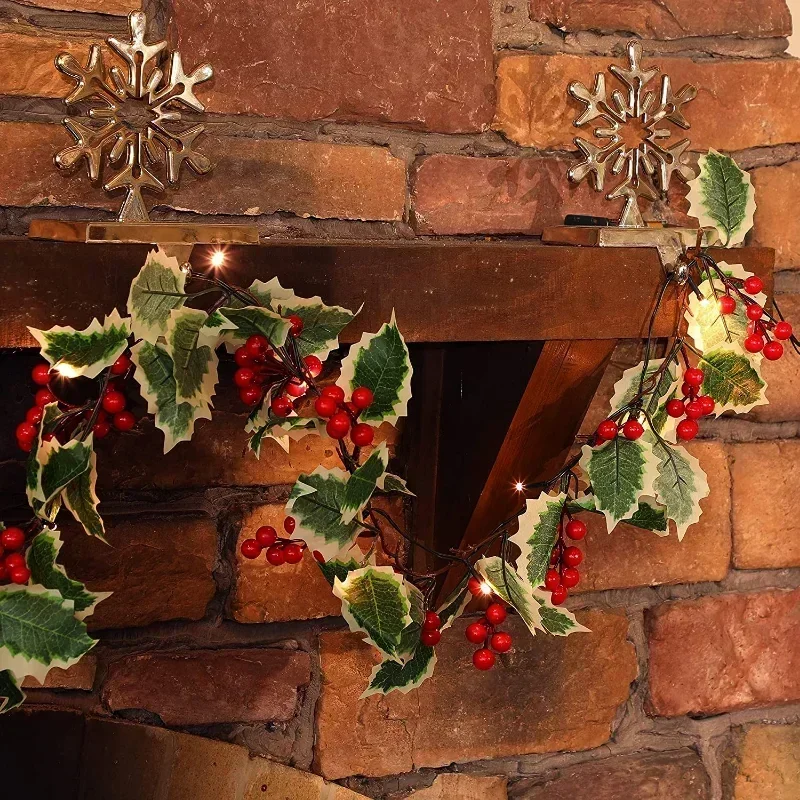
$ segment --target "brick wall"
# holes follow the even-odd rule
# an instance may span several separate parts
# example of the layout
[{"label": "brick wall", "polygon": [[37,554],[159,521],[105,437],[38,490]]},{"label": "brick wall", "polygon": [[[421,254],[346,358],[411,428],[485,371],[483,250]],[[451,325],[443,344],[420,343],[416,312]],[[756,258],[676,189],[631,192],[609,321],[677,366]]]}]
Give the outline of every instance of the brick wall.
[{"label": "brick wall", "polygon": [[[460,627],[443,641],[436,676],[417,693],[359,700],[372,653],[344,629],[325,582],[308,562],[276,571],[238,559],[236,544],[243,529],[276,517],[296,474],[334,456],[310,436],[285,452],[269,448],[259,463],[238,459],[243,419],[229,409],[166,459],[158,456],[159,441],[149,429],[101,456],[111,548],[65,530],[64,562],[94,590],[116,590],[92,619],[101,640],[92,657],[67,673],[52,672],[46,688],[30,689],[30,708],[75,709],[94,718],[116,718],[237,743],[253,753],[324,775],[369,796],[438,798],[505,795],[505,781],[473,785],[448,773],[507,777],[510,797],[553,800],[591,793],[593,798],[793,798],[800,794],[800,528],[791,501],[800,477],[800,383],[795,359],[764,367],[773,404],[739,420],[719,420],[694,447],[713,488],[702,519],[681,544],[620,526],[611,537],[593,526],[588,536],[584,589],[570,604],[594,633],[562,640],[517,638],[521,645],[497,670],[482,675],[471,669]],[[566,185],[574,110],[563,92],[569,79],[588,80],[635,33],[677,79],[697,82],[701,95],[690,109],[695,143],[730,151],[753,175],[759,207],[751,242],[776,248],[778,300],[790,318],[800,317],[800,219],[793,209],[800,182],[800,63],[784,55],[791,22],[785,0],[717,0],[713,5],[681,0],[420,0],[407,7],[357,0],[328,3],[148,1],[156,27],[182,45],[187,66],[207,58],[217,69],[206,98],[211,116],[205,149],[219,165],[209,185],[190,177],[153,212],[160,219],[248,217],[266,235],[285,237],[409,237],[421,235],[536,234],[569,211],[603,213],[605,205],[585,188]],[[64,179],[52,167],[51,156],[68,135],[58,126],[66,83],[51,67],[54,55],[65,48],[83,55],[93,37],[122,32],[133,0],[1,0],[0,36],[0,233],[21,236],[34,215],[104,219],[116,205],[81,178]],[[620,346],[588,421],[596,420],[614,378],[638,356],[633,344]],[[677,189],[654,212],[669,222],[686,220],[685,194]],[[0,465],[12,484],[20,475],[12,458]]]}]

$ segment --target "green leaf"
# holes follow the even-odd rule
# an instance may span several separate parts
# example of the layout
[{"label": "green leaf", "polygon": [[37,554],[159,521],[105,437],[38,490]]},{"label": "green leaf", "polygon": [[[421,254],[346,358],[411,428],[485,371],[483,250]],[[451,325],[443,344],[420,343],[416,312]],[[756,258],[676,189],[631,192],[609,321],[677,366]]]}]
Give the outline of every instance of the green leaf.
[{"label": "green leaf", "polygon": [[[677,373],[674,360],[668,366],[664,367],[657,384],[653,386],[651,391],[643,398],[642,409],[652,422],[655,429],[659,434],[663,433],[669,419],[665,408],[666,402],[677,383]],[[639,391],[642,384],[641,378],[644,360],[639,365],[626,370],[615,386],[611,402],[612,414],[629,405]],[[649,387],[648,381],[652,380],[661,369],[664,363],[664,359],[658,359],[649,361],[645,374],[644,389]]]},{"label": "green leaf", "polygon": [[700,157],[698,176],[689,182],[690,190],[688,197],[690,204],[689,215],[698,218],[701,227],[714,227],[717,231],[723,246],[730,247],[743,243],[746,235],[753,226],[753,217],[756,209],[755,194],[750,175],[740,169],[732,158],[711,149],[707,155]]},{"label": "green leaf", "polygon": [[272,347],[282,347],[285,343],[291,324],[273,311],[257,306],[246,306],[241,308],[227,307],[221,308],[220,312],[234,327],[228,335],[238,341],[244,341],[254,335],[263,335],[268,339]]},{"label": "green leaf", "polygon": [[4,713],[20,706],[25,701],[25,695],[18,684],[14,675],[10,670],[3,670],[0,674],[0,713]]},{"label": "green leaf", "polygon": [[668,526],[667,519],[664,507],[658,504],[651,498],[642,497],[639,501],[639,506],[637,510],[631,517],[624,520],[625,523],[637,527],[654,532],[660,535],[668,535]]},{"label": "green leaf", "polygon": [[186,274],[182,272],[176,258],[168,256],[159,249],[149,252],[144,265],[131,285],[127,304],[128,312],[131,318],[131,325],[134,336],[154,343],[159,336],[164,336],[172,310],[181,307],[185,301],[185,288]]},{"label": "green leaf", "polygon": [[738,414],[743,414],[760,405],[769,403],[765,397],[766,383],[761,376],[760,361],[752,361],[737,346],[723,345],[704,354],[698,365],[705,375],[702,392],[712,397],[717,405],[716,413],[720,415],[728,410]]},{"label": "green leaf", "polygon": [[61,445],[55,438],[48,442],[43,442],[38,453],[38,459],[41,466],[36,497],[42,504],[47,504],[71,482],[88,470],[90,465],[93,451],[93,438],[91,433],[85,442],[71,440],[65,445]]},{"label": "green leaf", "polygon": [[378,482],[378,488],[385,493],[398,493],[412,497],[417,496],[408,489],[406,481],[398,476],[387,472]]},{"label": "green leaf", "polygon": [[682,540],[689,526],[698,521],[701,515],[700,501],[709,495],[709,488],[706,476],[697,459],[686,451],[683,447],[673,446],[663,442],[654,442],[653,450],[658,460],[658,474],[654,483],[655,499],[664,506],[666,517],[674,521],[677,527],[678,539]]},{"label": "green leaf", "polygon": [[370,455],[365,462],[352,473],[347,482],[341,505],[343,523],[349,523],[363,510],[375,491],[378,481],[382,479],[388,465],[389,458],[387,445],[382,442]]},{"label": "green leaf", "polygon": [[656,473],[656,461],[649,443],[643,439],[632,441],[620,436],[596,448],[584,446],[581,467],[589,478],[598,508],[605,515],[609,532],[621,521],[629,517],[637,510],[640,496],[653,496],[653,483]]},{"label": "green leaf", "polygon": [[104,368],[111,366],[127,347],[130,334],[130,319],[121,317],[115,308],[111,314],[107,316],[102,324],[95,318],[85,330],[79,331],[67,326],[57,326],[45,331],[29,327],[28,329],[40,345],[42,355],[55,368],[68,378],[82,376],[94,379]]},{"label": "green leaf", "polygon": [[344,581],[336,579],[332,592],[342,600],[342,613],[351,630],[366,633],[365,640],[377,648],[387,657],[402,662],[401,644],[403,631],[411,622],[410,610],[411,606],[405,581],[395,573],[391,567],[368,566],[351,572]]},{"label": "green leaf", "polygon": [[551,594],[545,591],[536,591],[535,597],[540,606],[541,621],[543,629],[551,635],[564,636],[579,632],[590,632],[588,628],[580,624],[572,613],[563,607],[555,607],[550,600]]},{"label": "green leaf", "polygon": [[297,523],[295,536],[304,540],[311,551],[318,551],[326,561],[344,557],[354,544],[361,526],[355,521],[348,523],[343,522],[341,509],[347,487],[347,473],[337,469],[330,470],[320,467],[309,475],[301,475],[293,488],[286,506],[287,514],[293,515]]},{"label": "green leaf", "polygon": [[174,367],[172,359],[166,349],[158,344],[143,341],[131,348],[132,358],[137,367],[136,377],[140,384],[142,395],[147,403],[149,413],[154,414],[155,424],[165,435],[164,453],[169,452],[178,442],[191,440],[195,424],[198,419],[211,419],[210,408],[196,407],[187,402],[178,403],[176,399],[177,387],[173,372]]},{"label": "green leaf", "polygon": [[105,540],[105,530],[103,521],[98,512],[99,499],[96,493],[96,454],[92,452],[88,468],[76,478],[66,485],[63,496],[65,504],[74,517],[83,527],[87,534]]},{"label": "green leaf", "polygon": [[375,694],[385,695],[393,691],[405,693],[417,688],[427,679],[432,676],[437,659],[434,648],[419,644],[414,652],[413,657],[403,665],[392,659],[384,659],[382,663],[373,668],[368,687],[360,698],[360,700]]},{"label": "green leaf", "polygon": [[411,622],[402,630],[399,651],[401,661],[405,662],[412,658],[417,648],[420,644],[420,638],[425,615],[425,599],[421,590],[409,582],[404,582],[410,604],[410,610]]},{"label": "green leaf", "polygon": [[352,558],[347,561],[335,559],[323,562],[316,562],[325,578],[332,588],[337,578],[342,582],[345,581],[349,573],[362,567],[362,565]]},{"label": "green leaf", "polygon": [[483,558],[474,565],[484,579],[491,587],[494,593],[515,608],[533,635],[537,629],[543,629],[541,618],[541,601],[537,600],[532,588],[525,578],[518,573],[509,563],[505,562],[498,556]]},{"label": "green leaf", "polygon": [[436,612],[441,620],[440,631],[444,631],[448,628],[463,614],[471,599],[471,595],[468,590],[467,586],[470,575],[469,573],[465,573],[460,582],[442,603]]},{"label": "green leaf", "polygon": [[393,313],[391,322],[383,325],[377,334],[364,334],[359,343],[352,346],[349,353],[342,363],[340,377],[337,382],[349,396],[356,387],[367,387],[374,393],[374,400],[371,406],[363,412],[360,419],[366,422],[394,421],[407,414],[407,405],[411,395],[410,385],[412,372],[408,348],[396,325]]},{"label": "green leaf", "polygon": [[54,521],[61,506],[61,498],[58,494],[48,503],[43,503],[39,498],[41,494],[41,469],[40,454],[43,434],[51,432],[62,415],[57,403],[51,403],[44,407],[42,420],[39,424],[36,437],[26,463],[26,491],[28,502],[37,517],[50,522]]},{"label": "green leaf", "polygon": [[521,574],[527,578],[533,589],[543,584],[550,562],[551,553],[558,539],[558,532],[567,498],[563,493],[555,497],[542,494],[538,499],[526,501],[526,511],[519,517],[519,530],[509,539],[522,550],[516,566]]},{"label": "green leaf", "polygon": [[56,666],[67,669],[94,646],[95,641],[86,634],[86,625],[75,617],[72,600],[66,600],[56,591],[39,586],[5,586],[0,589],[0,670],[11,669],[17,677],[33,676],[41,683],[51,667]]}]

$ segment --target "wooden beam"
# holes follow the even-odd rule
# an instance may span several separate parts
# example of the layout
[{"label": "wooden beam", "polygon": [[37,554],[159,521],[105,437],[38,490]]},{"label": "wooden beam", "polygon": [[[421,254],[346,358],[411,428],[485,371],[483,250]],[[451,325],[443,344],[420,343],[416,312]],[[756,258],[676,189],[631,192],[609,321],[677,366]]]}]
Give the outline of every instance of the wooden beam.
[{"label": "wooden beam", "polygon": [[[584,417],[612,355],[617,340],[579,341],[554,340],[546,342],[526,388],[460,544],[466,547],[480,542],[498,525],[521,507],[522,497],[514,488],[515,481],[534,483],[551,477],[561,469],[568,455]],[[463,572],[455,569],[448,574],[441,592],[442,598],[454,588]]]},{"label": "wooden beam", "polygon": [[[341,341],[352,344],[365,331],[376,331],[395,309],[400,327],[410,342],[428,342],[638,338],[643,334],[663,271],[655,250],[550,246],[524,241],[492,242],[417,240],[397,242],[319,243],[297,242],[227,247],[228,263],[220,272],[229,281],[247,286],[255,278],[266,280],[274,276],[303,296],[319,295],[327,302],[355,309],[364,304],[364,310],[344,332]],[[0,243],[0,347],[35,347],[26,326],[45,328],[64,323],[80,328],[115,307],[124,312],[130,282],[144,261],[150,246],[129,244],[89,244],[6,238]],[[760,248],[711,251],[718,258],[743,264],[771,284],[772,250]],[[657,335],[670,335],[677,309],[670,297],[659,315],[655,329]],[[199,270],[210,271],[210,247],[197,245],[191,263]]]}]

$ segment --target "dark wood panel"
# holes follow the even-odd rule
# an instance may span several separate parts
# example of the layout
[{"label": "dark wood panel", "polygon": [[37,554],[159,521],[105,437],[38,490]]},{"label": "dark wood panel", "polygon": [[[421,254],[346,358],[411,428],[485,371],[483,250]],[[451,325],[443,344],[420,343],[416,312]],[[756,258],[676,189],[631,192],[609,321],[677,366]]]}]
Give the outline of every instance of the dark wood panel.
[{"label": "dark wood panel", "polygon": [[[416,240],[412,242],[378,242],[329,244],[287,243],[228,247],[228,263],[222,274],[232,282],[247,284],[254,278],[268,279],[276,275],[301,295],[321,295],[325,301],[364,310],[342,336],[344,342],[356,341],[364,330],[374,331],[396,310],[399,325],[410,342],[634,338],[642,335],[657,289],[662,270],[655,250],[548,246],[528,241],[481,242]],[[35,346],[25,326],[46,328],[58,323],[84,327],[93,317],[117,307],[124,311],[130,281],[142,263],[150,246],[125,244],[94,245],[19,239],[0,240],[0,347]],[[715,251],[716,257],[742,263],[771,283],[772,250],[748,248],[734,251]],[[666,302],[655,329],[660,336],[670,334],[676,312],[675,303]],[[196,246],[191,260],[196,269],[209,270],[209,247]]]}]

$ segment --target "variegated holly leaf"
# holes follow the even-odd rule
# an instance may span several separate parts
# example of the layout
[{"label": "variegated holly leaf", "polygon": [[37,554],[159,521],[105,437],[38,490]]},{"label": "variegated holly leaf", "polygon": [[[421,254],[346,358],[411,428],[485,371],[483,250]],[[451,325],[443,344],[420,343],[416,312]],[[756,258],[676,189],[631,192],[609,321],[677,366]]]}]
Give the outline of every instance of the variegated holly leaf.
[{"label": "variegated holly leaf", "polygon": [[234,326],[225,336],[238,341],[245,341],[252,335],[262,335],[266,337],[272,347],[282,347],[285,343],[291,324],[273,311],[259,306],[246,306],[241,308],[231,307],[220,308],[219,313],[227,319]]},{"label": "variegated holly leaf", "polygon": [[162,345],[143,341],[131,348],[132,358],[137,368],[136,377],[140,384],[142,396],[146,400],[149,413],[154,415],[155,424],[165,435],[164,452],[168,452],[179,442],[190,440],[193,434],[196,421],[200,419],[211,419],[210,409],[206,407],[197,407],[187,402],[176,402],[177,388],[173,372],[174,368],[172,358]]},{"label": "variegated holly leaf", "polygon": [[440,619],[440,631],[444,631],[448,628],[463,614],[471,599],[471,595],[468,590],[467,586],[470,574],[466,572],[459,583],[442,603],[436,611]]},{"label": "variegated holly leaf", "polygon": [[172,310],[181,307],[185,301],[185,290],[186,274],[182,271],[176,258],[168,256],[158,248],[149,253],[144,265],[131,285],[127,304],[128,312],[131,318],[131,326],[134,336],[154,343],[158,338],[166,333],[167,324]]},{"label": "variegated holly leaf", "polygon": [[404,582],[410,605],[411,620],[401,633],[399,652],[400,660],[404,663],[411,659],[419,645],[426,610],[424,596],[420,589],[408,582]]},{"label": "variegated holly leaf", "polygon": [[373,645],[388,658],[402,663],[402,633],[411,622],[410,610],[411,606],[405,581],[390,567],[367,566],[349,573],[345,581],[334,580],[333,594],[342,600],[342,614],[352,631],[366,633],[365,641]]},{"label": "variegated holly leaf", "polygon": [[350,572],[359,569],[364,565],[353,558],[347,560],[333,559],[329,561],[317,562],[321,572],[332,588],[337,578],[341,581],[345,581]]},{"label": "variegated holly leaf", "polygon": [[665,536],[669,534],[666,514],[664,506],[657,503],[654,498],[642,497],[639,501],[639,506],[636,512],[624,522],[633,526],[654,532],[660,536]]},{"label": "variegated holly leaf", "polygon": [[0,672],[0,713],[4,713],[20,706],[25,701],[25,694],[21,689],[13,673],[9,670],[4,670]]},{"label": "variegated holly leaf", "polygon": [[402,664],[392,659],[386,658],[378,665],[373,668],[368,687],[360,697],[362,699],[377,694],[385,695],[393,691],[398,691],[404,694],[419,687],[425,680],[432,676],[437,659],[434,648],[423,645],[419,643],[411,659]]},{"label": "variegated holly leaf", "polygon": [[129,318],[121,318],[115,308],[102,324],[95,318],[85,330],[79,331],[67,326],[57,326],[45,331],[29,327],[30,332],[40,345],[42,356],[57,370],[66,377],[71,378],[82,376],[93,379],[104,369],[112,365],[128,346],[128,340],[131,332]]},{"label": "variegated holly leaf", "polygon": [[61,507],[61,494],[56,495],[49,503],[43,503],[39,498],[41,491],[41,470],[40,451],[44,434],[51,432],[62,414],[57,403],[51,403],[44,407],[42,420],[39,424],[36,437],[26,463],[26,493],[29,505],[38,518],[50,522],[54,521]]},{"label": "variegated holly leaf", "polygon": [[76,618],[72,601],[64,599],[59,592],[37,585],[20,586],[9,585],[0,587],[0,670],[10,670],[19,678],[32,676],[42,683],[51,667],[69,668],[97,643],[87,635],[85,624]]},{"label": "variegated holly leaf", "polygon": [[318,551],[326,561],[343,557],[348,558],[348,552],[354,544],[361,526],[355,520],[345,524],[342,518],[342,505],[346,491],[348,474],[339,469],[328,470],[319,466],[312,474],[301,474],[293,488],[285,510],[296,519],[295,536],[304,540],[311,551]]},{"label": "variegated holly leaf", "polygon": [[93,438],[91,433],[84,442],[75,439],[62,446],[55,437],[48,442],[42,442],[38,452],[40,467],[37,487],[33,496],[40,502],[46,505],[70,483],[84,473],[89,468],[93,451]]},{"label": "variegated holly leaf", "polygon": [[63,494],[63,501],[68,509],[89,535],[105,540],[105,530],[103,521],[98,512],[99,499],[96,493],[96,481],[97,477],[96,462],[96,454],[92,451],[88,468],[76,478],[66,485]]},{"label": "variegated holly leaf", "polygon": [[701,515],[700,501],[708,496],[709,488],[706,476],[697,459],[688,453],[685,448],[656,441],[653,445],[653,450],[658,460],[657,469],[658,473],[654,483],[655,498],[664,508],[667,519],[673,520],[676,524],[678,539],[682,540],[689,526],[698,521]]},{"label": "variegated holly leaf", "polygon": [[625,371],[615,386],[611,402],[612,414],[629,405],[639,392],[641,387],[648,388],[651,380],[658,380],[643,400],[642,409],[651,421],[654,428],[659,434],[663,433],[668,421],[665,405],[677,383],[677,371],[674,361],[665,366],[663,358],[649,361],[642,381],[642,372],[644,368],[644,360],[638,365]]},{"label": "variegated holly leaf", "polygon": [[656,460],[649,442],[643,439],[633,441],[620,436],[596,448],[584,446],[581,467],[589,478],[598,508],[606,518],[609,533],[620,522],[631,516],[637,510],[641,496],[653,496],[653,484],[656,474]]},{"label": "variegated holly leaf", "polygon": [[27,564],[31,572],[31,579],[33,583],[58,592],[65,599],[73,602],[75,615],[80,621],[93,613],[95,605],[110,595],[110,593],[90,593],[83,584],[68,577],[63,567],[56,562],[62,543],[58,530],[44,530],[34,538],[26,555]]},{"label": "variegated holly leaf", "polygon": [[378,489],[387,493],[397,493],[412,497],[416,496],[408,487],[406,481],[398,476],[387,472],[383,476],[378,482]]},{"label": "variegated holly leaf", "polygon": [[362,413],[360,419],[366,422],[394,422],[407,414],[407,405],[411,395],[412,368],[407,346],[396,324],[393,312],[391,322],[383,325],[377,334],[364,334],[359,342],[351,347],[350,351],[342,362],[341,371],[337,384],[344,389],[346,395],[350,396],[354,388],[367,387],[374,393],[373,404]]},{"label": "variegated holly leaf", "polygon": [[535,596],[533,590],[527,580],[514,569],[508,562],[504,562],[502,558],[496,556],[482,558],[474,566],[491,587],[493,592],[514,608],[519,614],[533,635],[537,629],[543,629],[541,617],[541,605]]},{"label": "variegated holly leaf", "polygon": [[521,576],[526,577],[533,589],[542,585],[549,566],[551,553],[558,539],[558,532],[567,499],[564,493],[554,497],[542,493],[538,499],[526,501],[526,510],[519,518],[519,529],[509,540],[520,548],[521,554],[517,562],[517,568]]},{"label": "variegated holly leaf", "polygon": [[366,461],[351,474],[347,482],[341,506],[342,522],[348,523],[355,519],[365,507],[375,491],[378,481],[384,476],[389,461],[388,446],[384,443],[375,448]]},{"label": "variegated holly leaf", "polygon": [[551,593],[543,590],[536,590],[534,594],[535,598],[540,605],[541,622],[544,630],[551,635],[564,636],[580,632],[590,632],[590,630],[579,623],[573,613],[562,607],[553,605],[551,601]]},{"label": "variegated holly leaf", "polygon": [[760,361],[751,360],[737,345],[722,345],[705,353],[697,365],[704,373],[703,393],[712,397],[716,403],[716,413],[720,415],[727,411],[732,411],[737,414],[747,413],[755,407],[768,404],[765,394],[767,385],[762,377]]},{"label": "variegated holly leaf", "polygon": [[743,243],[746,235],[752,229],[754,214],[756,209],[755,194],[750,175],[739,168],[733,158],[711,149],[707,155],[699,157],[699,174],[689,182],[690,190],[688,198],[690,204],[689,215],[698,218],[701,227],[712,227],[716,229],[723,246],[730,247]]}]

